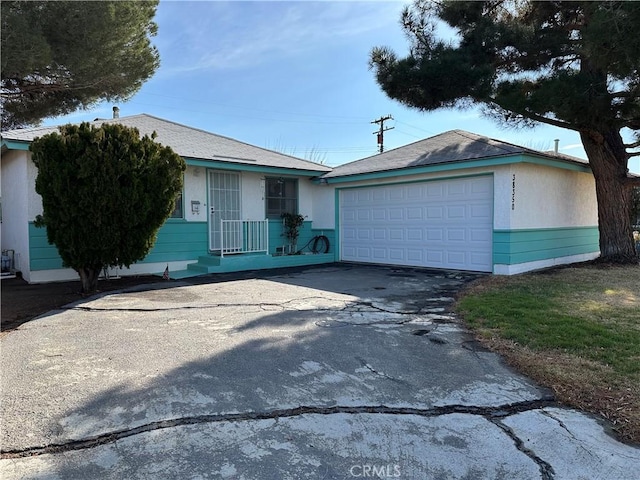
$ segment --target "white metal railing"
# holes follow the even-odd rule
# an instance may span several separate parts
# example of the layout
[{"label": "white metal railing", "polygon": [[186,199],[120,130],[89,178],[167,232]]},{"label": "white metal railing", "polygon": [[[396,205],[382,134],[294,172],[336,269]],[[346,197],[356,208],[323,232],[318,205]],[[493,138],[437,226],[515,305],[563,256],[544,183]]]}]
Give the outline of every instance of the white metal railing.
[{"label": "white metal railing", "polygon": [[220,256],[235,254],[257,252],[268,252],[268,220],[221,220],[221,245]]}]

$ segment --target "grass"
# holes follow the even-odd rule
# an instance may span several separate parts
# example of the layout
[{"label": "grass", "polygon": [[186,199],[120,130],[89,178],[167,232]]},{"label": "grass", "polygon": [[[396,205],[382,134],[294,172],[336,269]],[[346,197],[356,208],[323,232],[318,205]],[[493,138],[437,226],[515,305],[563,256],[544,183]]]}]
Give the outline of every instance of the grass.
[{"label": "grass", "polygon": [[640,266],[621,267],[589,264],[580,267],[561,268],[549,271],[509,277],[488,277],[477,282],[464,292],[457,304],[458,312],[481,341],[490,348],[504,355],[509,363],[538,382],[552,389],[561,402],[605,417],[612,422],[615,432],[621,440],[640,444]]}]

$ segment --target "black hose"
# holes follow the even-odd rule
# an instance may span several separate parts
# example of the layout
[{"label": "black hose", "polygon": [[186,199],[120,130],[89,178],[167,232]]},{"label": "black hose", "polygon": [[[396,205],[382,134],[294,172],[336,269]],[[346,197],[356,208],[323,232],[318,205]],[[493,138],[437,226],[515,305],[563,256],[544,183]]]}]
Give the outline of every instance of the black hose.
[{"label": "black hose", "polygon": [[310,250],[315,254],[320,253],[320,248],[318,247],[324,245],[324,252],[321,253],[328,253],[330,247],[330,243],[328,238],[324,235],[320,235],[313,238],[313,244]]},{"label": "black hose", "polygon": [[[296,252],[299,254],[306,248],[309,247],[309,249],[313,254],[324,253],[328,253],[330,246],[329,240],[326,236],[322,235],[318,235],[313,237],[300,249]],[[321,252],[322,247],[324,247],[324,252]]]}]

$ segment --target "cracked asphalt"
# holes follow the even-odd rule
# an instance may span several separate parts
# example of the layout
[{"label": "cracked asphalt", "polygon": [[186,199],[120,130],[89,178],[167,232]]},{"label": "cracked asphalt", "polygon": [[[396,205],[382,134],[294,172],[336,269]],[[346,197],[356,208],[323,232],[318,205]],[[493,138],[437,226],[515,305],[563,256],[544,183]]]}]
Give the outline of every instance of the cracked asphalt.
[{"label": "cracked asphalt", "polygon": [[2,338],[1,442],[0,475],[2,479],[149,479],[153,478],[306,479],[396,478],[409,479],[638,479],[639,449],[614,441],[601,419],[558,405],[549,393],[505,366],[498,356],[481,348],[450,311],[456,291],[476,274],[363,266],[331,266],[213,283],[177,282],[99,296],[50,313],[24,325]]}]

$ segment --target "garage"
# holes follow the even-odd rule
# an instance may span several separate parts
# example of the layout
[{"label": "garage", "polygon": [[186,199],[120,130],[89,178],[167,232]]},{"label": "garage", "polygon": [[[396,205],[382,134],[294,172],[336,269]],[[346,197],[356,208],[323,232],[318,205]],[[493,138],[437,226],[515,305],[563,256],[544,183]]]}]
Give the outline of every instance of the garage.
[{"label": "garage", "polygon": [[492,256],[493,208],[493,175],[478,176],[438,180],[340,189],[339,203],[340,215],[340,250],[341,260],[345,261],[491,272],[493,264]]}]

